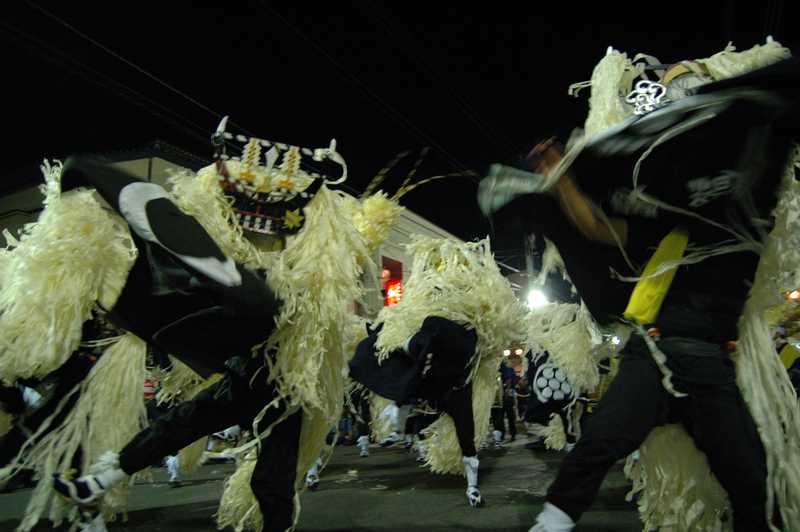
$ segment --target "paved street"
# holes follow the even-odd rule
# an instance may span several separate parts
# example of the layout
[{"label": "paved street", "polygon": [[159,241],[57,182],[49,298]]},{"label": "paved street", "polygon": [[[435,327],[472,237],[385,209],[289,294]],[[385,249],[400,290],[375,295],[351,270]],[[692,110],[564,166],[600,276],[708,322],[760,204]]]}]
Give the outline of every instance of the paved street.
[{"label": "paved street", "polygon": [[[359,458],[356,447],[339,447],[322,475],[321,488],[301,496],[302,510],[298,530],[336,532],[399,532],[417,529],[421,532],[482,530],[526,532],[541,506],[546,488],[553,478],[563,455],[556,453],[535,453],[522,447],[527,440],[523,438],[500,451],[481,451],[481,489],[489,504],[481,509],[469,508],[464,494],[465,482],[461,477],[432,475],[418,467],[412,456],[401,448],[373,449],[370,458]],[[232,469],[232,465],[205,465],[180,488],[170,488],[162,470],[154,471],[154,481],[134,486],[127,522],[109,524],[110,531],[216,531],[212,518],[222,487],[222,480]],[[633,506],[623,500],[628,486],[618,466],[607,479],[599,498],[577,528],[577,532],[639,532],[641,528]],[[23,490],[0,496],[0,530],[12,530],[27,503],[29,491]],[[45,522],[36,530],[51,530],[49,523]]]}]

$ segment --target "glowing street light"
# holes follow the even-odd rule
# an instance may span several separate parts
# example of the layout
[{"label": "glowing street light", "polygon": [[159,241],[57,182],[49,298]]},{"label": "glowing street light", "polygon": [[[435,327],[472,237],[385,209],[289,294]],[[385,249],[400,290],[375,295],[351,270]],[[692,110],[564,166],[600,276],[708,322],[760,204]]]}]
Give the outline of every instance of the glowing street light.
[{"label": "glowing street light", "polygon": [[545,294],[540,290],[536,289],[532,289],[527,296],[527,304],[529,308],[538,308],[548,304],[549,302]]}]

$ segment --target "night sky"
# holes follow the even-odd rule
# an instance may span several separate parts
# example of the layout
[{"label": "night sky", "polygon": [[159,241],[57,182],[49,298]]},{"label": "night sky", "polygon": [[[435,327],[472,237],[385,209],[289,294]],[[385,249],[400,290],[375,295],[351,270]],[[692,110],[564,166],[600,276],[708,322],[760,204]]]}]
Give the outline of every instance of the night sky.
[{"label": "night sky", "polygon": [[[761,43],[768,33],[792,49],[797,43],[794,1],[598,2],[606,7],[585,7],[579,2],[399,2],[85,2],[6,3],[0,22],[5,102],[1,193],[40,178],[33,170],[43,157],[62,157],[77,151],[98,153],[137,148],[157,139],[210,159],[209,137],[222,115],[231,115],[233,131],[310,147],[325,146],[334,137],[350,168],[349,188],[359,192],[385,163],[401,150],[431,148],[418,175],[471,171],[481,177],[491,162],[509,161],[543,137],[579,125],[586,115],[586,99],[567,96],[568,85],[587,79],[609,45],[632,54],[645,51],[666,63],[714,54],[731,41],[742,50]],[[474,200],[478,177],[458,177],[431,183],[409,194],[403,203],[463,239],[482,237],[493,231],[498,257],[521,267],[522,234],[527,225],[525,209],[512,203],[492,226],[480,215]],[[399,171],[385,186],[393,191],[405,175]]]}]

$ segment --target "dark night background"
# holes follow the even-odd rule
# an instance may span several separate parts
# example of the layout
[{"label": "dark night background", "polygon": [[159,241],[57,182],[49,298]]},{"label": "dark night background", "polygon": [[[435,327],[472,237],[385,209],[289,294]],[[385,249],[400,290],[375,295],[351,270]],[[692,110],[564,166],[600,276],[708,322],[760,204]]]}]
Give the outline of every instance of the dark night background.
[{"label": "dark night background", "polygon": [[[38,161],[81,151],[105,152],[134,149],[158,139],[204,158],[211,158],[209,137],[223,114],[231,115],[234,131],[310,147],[325,146],[334,136],[350,168],[349,188],[359,192],[388,160],[401,150],[431,147],[419,175],[468,170],[482,176],[489,163],[509,160],[546,135],[581,124],[586,114],[586,95],[576,99],[566,95],[569,84],[587,79],[609,45],[629,53],[646,52],[668,63],[718,53],[730,40],[741,50],[763,42],[768,33],[792,49],[797,42],[794,2],[768,0],[760,2],[700,1],[682,3],[610,2],[593,3],[563,2],[344,2],[6,2],[0,25],[0,44],[3,58],[4,142],[0,194],[39,180]],[[478,178],[459,177],[434,182],[411,193],[403,201],[408,207],[466,240],[492,233],[498,258],[521,268],[525,207],[512,203],[491,226],[480,214],[474,200]],[[397,175],[386,186],[394,191],[404,175]]]}]

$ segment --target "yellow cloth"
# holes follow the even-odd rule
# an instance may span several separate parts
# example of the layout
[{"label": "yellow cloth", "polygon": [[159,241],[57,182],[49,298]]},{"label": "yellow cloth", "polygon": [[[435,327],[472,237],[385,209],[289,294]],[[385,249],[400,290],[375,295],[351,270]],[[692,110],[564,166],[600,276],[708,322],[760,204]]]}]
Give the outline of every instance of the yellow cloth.
[{"label": "yellow cloth", "polygon": [[799,350],[791,344],[786,344],[782,349],[779,354],[780,357],[783,364],[787,369],[792,366],[792,365],[796,359],[800,358],[800,350]]},{"label": "yellow cloth", "polygon": [[661,242],[646,266],[641,278],[636,284],[624,314],[626,318],[635,320],[638,324],[649,324],[655,322],[662,304],[670,287],[677,269],[673,268],[654,277],[648,277],[656,272],[661,265],[670,261],[679,260],[683,255],[688,243],[688,233],[679,227],[669,233]]}]

